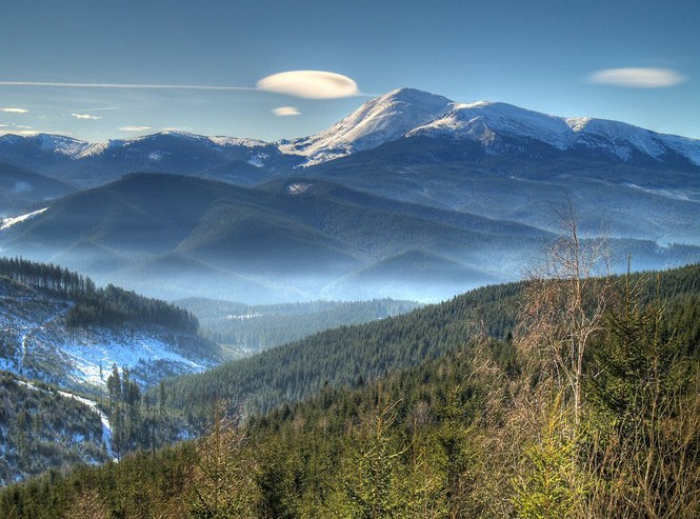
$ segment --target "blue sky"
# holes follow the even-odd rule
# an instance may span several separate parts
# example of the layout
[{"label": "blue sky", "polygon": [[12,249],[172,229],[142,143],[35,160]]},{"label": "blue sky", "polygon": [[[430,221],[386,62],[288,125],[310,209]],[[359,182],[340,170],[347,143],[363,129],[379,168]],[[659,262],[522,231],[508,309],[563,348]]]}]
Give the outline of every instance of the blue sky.
[{"label": "blue sky", "polygon": [[[274,139],[309,135],[330,126],[372,96],[407,85],[464,102],[481,100],[502,101],[554,115],[598,117],[625,121],[658,131],[700,138],[700,2],[687,0],[664,2],[640,0],[538,1],[534,0],[446,1],[336,1],[298,0],[294,2],[210,0],[179,2],[172,0],[2,0],[0,20],[0,133],[53,132],[93,141],[134,136],[174,128],[203,134]],[[341,98],[300,98],[296,86],[328,86],[327,76],[283,78],[276,89],[255,88],[260,80],[276,73],[301,70],[329,71],[346,77]],[[184,85],[229,87],[225,90],[171,88]],[[61,83],[104,86],[57,86]],[[141,85],[161,85],[169,88],[145,88]]]}]

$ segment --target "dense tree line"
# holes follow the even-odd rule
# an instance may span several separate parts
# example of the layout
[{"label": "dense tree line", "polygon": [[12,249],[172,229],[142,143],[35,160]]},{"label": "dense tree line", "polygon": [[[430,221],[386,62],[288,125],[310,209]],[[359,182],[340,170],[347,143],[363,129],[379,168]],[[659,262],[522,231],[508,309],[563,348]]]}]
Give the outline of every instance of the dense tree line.
[{"label": "dense tree line", "polygon": [[101,468],[82,468],[65,475],[53,473],[0,493],[0,513],[9,518],[111,517],[214,518],[472,518],[557,518],[561,517],[694,518],[700,513],[700,360],[697,335],[687,333],[682,324],[700,310],[698,295],[677,295],[660,305],[623,292],[620,300],[607,310],[601,328],[589,345],[579,422],[574,422],[572,394],[561,375],[534,360],[516,336],[511,339],[476,338],[435,358],[369,383],[360,380],[354,389],[325,386],[303,403],[285,404],[244,424],[215,414],[214,429],[206,438],[151,454],[142,453]]},{"label": "dense tree line", "polygon": [[147,298],[111,285],[99,289],[91,279],[55,265],[33,262],[19,258],[0,258],[0,275],[35,288],[49,295],[65,298],[75,302],[67,315],[67,323],[69,327],[82,327],[95,325],[111,327],[118,327],[130,323],[161,326],[189,333],[197,333],[199,325],[198,320],[189,312],[163,301]]},{"label": "dense tree line", "polygon": [[[208,422],[213,413],[211,404],[218,399],[227,401],[233,411],[243,405],[247,413],[264,413],[284,403],[293,403],[309,397],[325,386],[354,386],[358,380],[370,381],[393,371],[417,365],[424,360],[432,359],[466,344],[473,338],[480,336],[505,339],[512,335],[523,310],[522,301],[533,282],[522,282],[480,288],[441,304],[428,306],[406,314],[371,323],[328,330],[282,347],[272,349],[250,358],[228,363],[201,374],[182,377],[168,382],[169,405],[186,413],[195,429]],[[639,286],[639,300],[646,304],[658,297],[668,301],[677,296],[695,297],[699,292],[700,266],[695,265],[664,272],[659,280],[652,274],[632,274],[629,282]],[[693,306],[673,302],[691,314],[685,319],[684,328],[688,333],[699,328],[692,320]],[[605,282],[618,282],[622,278],[616,277]]]},{"label": "dense tree line", "polygon": [[167,398],[164,385],[160,384],[156,393],[150,397],[143,395],[137,382],[133,380],[128,369],[120,369],[114,364],[106,382],[107,394],[103,406],[110,419],[112,430],[111,444],[114,455],[119,460],[126,454],[142,450],[153,452],[157,449],[180,439],[185,427],[177,414],[169,413],[165,405]]},{"label": "dense tree line", "polygon": [[10,373],[0,373],[0,465],[0,485],[5,485],[27,477],[37,475],[52,467],[65,469],[81,462],[104,463],[107,459],[102,440],[102,429],[98,415],[76,400],[59,395],[54,388],[44,385],[32,386],[24,385]]}]

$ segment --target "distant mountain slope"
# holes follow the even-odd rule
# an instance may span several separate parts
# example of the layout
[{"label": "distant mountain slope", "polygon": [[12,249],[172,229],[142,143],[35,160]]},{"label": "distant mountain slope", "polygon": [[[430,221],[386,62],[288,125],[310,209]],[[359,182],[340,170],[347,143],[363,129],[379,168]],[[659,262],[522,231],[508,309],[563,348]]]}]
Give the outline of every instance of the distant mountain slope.
[{"label": "distant mountain slope", "polygon": [[60,268],[23,261],[0,259],[0,369],[65,387],[94,390],[103,384],[114,363],[131,371],[134,379],[145,385],[151,385],[168,376],[201,371],[223,361],[221,348],[196,336],[196,319],[181,309],[109,286],[105,289],[96,289],[89,280]]},{"label": "distant mountain slope", "polygon": [[[324,288],[338,279],[387,258],[413,250],[440,255],[469,267],[462,272],[486,279],[480,272],[485,264],[490,276],[503,276],[526,250],[536,251],[548,234],[527,226],[389,200],[319,181],[276,181],[255,190],[189,177],[141,174],[129,176],[117,182],[60,199],[41,214],[0,234],[0,246],[9,254],[20,254],[43,261],[58,261],[102,279],[117,282],[163,296],[226,293],[226,298],[258,302],[291,299],[316,299],[322,292],[328,297],[353,297],[352,293],[323,292]],[[189,293],[173,285],[179,283],[192,287]],[[461,287],[473,286],[474,280],[464,278]],[[498,254],[499,264],[485,260]]]},{"label": "distant mountain slope", "polygon": [[609,159],[576,156],[547,146],[544,156],[525,156],[521,154],[493,155],[479,142],[415,136],[303,170],[309,178],[331,180],[353,188],[390,198],[452,210],[465,211],[494,219],[524,223],[542,229],[557,231],[556,209],[569,196],[585,230],[593,234],[607,233],[613,237],[655,240],[663,244],[673,242],[700,245],[700,222],[692,216],[700,209],[700,169],[653,164],[637,165]]},{"label": "distant mountain slope", "polygon": [[400,138],[420,126],[442,116],[451,109],[454,103],[447,98],[408,88],[394,91],[365,103],[356,111],[327,130],[314,136],[295,140],[280,145],[280,150],[286,153],[300,155],[306,158],[305,165],[316,164],[361,151],[374,148],[380,145]]},{"label": "distant mountain slope", "polygon": [[[384,259],[362,270],[349,275],[336,282],[330,290],[345,291],[358,287],[366,287],[366,297],[379,297],[389,294],[397,294],[405,298],[417,297],[430,300],[441,300],[448,299],[454,295],[454,286],[473,288],[495,282],[496,278],[475,269],[437,255],[415,250],[410,250],[401,254]],[[465,280],[469,280],[471,286],[465,287]],[[357,288],[353,289],[357,294]]]},{"label": "distant mountain slope", "polygon": [[410,311],[419,306],[416,302],[387,299],[376,299],[369,301],[318,301],[283,304],[253,305],[200,298],[187,298],[174,303],[192,312],[200,321],[202,334],[228,346],[239,348],[245,353],[254,353],[302,338],[326,329],[378,320]]},{"label": "distant mountain slope", "polygon": [[[332,127],[313,136],[273,143],[224,137],[207,137],[169,131],[149,136],[91,144],[60,136],[0,137],[0,160],[91,187],[130,171],[165,172],[227,181],[228,185],[139,175],[56,201],[47,211],[0,233],[0,245],[6,252],[69,264],[103,280],[139,288],[161,297],[186,297],[203,291],[211,297],[261,302],[330,298],[366,298],[366,287],[338,281],[413,250],[459,263],[467,279],[451,293],[467,289],[475,279],[514,279],[551,233],[559,232],[557,211],[570,199],[583,234],[610,237],[620,258],[632,251],[643,268],[667,268],[700,258],[700,141],[661,134],[615,121],[550,116],[503,103],[481,102],[464,104],[418,90],[399,89],[369,101]],[[394,298],[416,293],[391,291]]]},{"label": "distant mountain slope", "polygon": [[681,137],[661,134],[619,122],[588,118],[569,118],[552,116],[497,102],[457,103],[443,97],[409,88],[402,88],[388,93],[366,103],[356,111],[329,129],[315,136],[295,140],[279,147],[286,153],[295,153],[306,158],[305,165],[314,165],[361,151],[373,149],[388,143],[417,136],[452,140],[454,148],[465,143],[477,143],[493,156],[513,155],[546,157],[554,151],[570,152],[574,156],[578,155],[627,163],[675,166],[683,169],[700,167],[700,141]]},{"label": "distant mountain slope", "polygon": [[166,172],[176,174],[187,174],[220,179],[243,185],[251,185],[270,178],[281,167],[293,167],[301,159],[283,156],[274,145],[255,140],[226,137],[205,137],[182,132],[164,131],[157,134],[129,139],[112,140],[94,144],[66,137],[44,134],[28,137],[10,135],[0,136],[0,160],[40,172],[46,175],[85,187],[91,187],[111,181],[125,174],[136,172]]},{"label": "distant mountain slope", "polygon": [[74,192],[75,188],[54,179],[0,162],[0,227],[2,227],[2,219],[17,216],[47,206],[50,201]]},{"label": "distant mountain slope", "polygon": [[[459,103],[441,96],[409,88],[401,88],[368,101],[354,112],[331,127],[315,135],[271,143],[250,139],[200,136],[178,131],[165,131],[149,136],[113,140],[94,144],[62,136],[42,134],[28,137],[9,135],[0,137],[0,160],[21,167],[86,187],[94,186],[133,172],[160,172],[201,176],[223,180],[242,185],[254,185],[275,176],[290,174],[300,166],[313,166],[381,147],[390,143],[416,142],[417,136],[439,141],[450,149],[450,154],[476,159],[484,155],[491,158],[535,158],[541,160],[562,157],[590,162],[605,162],[611,165],[669,169],[675,172],[700,171],[700,140],[662,134],[620,122],[582,117],[557,117],[498,102]],[[443,162],[444,154],[414,152],[424,159]]]}]

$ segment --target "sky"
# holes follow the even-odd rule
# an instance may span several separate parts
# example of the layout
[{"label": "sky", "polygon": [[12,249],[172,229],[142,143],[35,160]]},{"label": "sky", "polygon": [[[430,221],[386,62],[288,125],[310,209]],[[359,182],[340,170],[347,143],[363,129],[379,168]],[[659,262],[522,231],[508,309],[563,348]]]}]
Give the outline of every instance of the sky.
[{"label": "sky", "polygon": [[478,0],[379,0],[367,1],[297,0],[290,2],[263,0],[0,0],[0,133],[58,133],[93,142],[176,129],[204,135],[222,135],[273,140],[311,135],[327,128],[373,97],[401,87],[417,88],[461,102],[500,101],[553,115],[620,120],[656,131],[700,138],[700,1],[590,0]]}]

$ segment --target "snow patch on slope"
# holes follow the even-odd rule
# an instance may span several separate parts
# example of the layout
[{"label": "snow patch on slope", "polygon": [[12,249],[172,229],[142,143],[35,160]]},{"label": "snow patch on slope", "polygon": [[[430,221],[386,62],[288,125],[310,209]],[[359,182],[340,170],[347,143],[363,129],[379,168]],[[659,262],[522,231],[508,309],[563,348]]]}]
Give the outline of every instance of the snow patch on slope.
[{"label": "snow patch on slope", "polygon": [[118,330],[93,326],[89,328],[70,330],[66,327],[65,318],[73,303],[38,296],[17,297],[9,295],[0,295],[0,331],[4,337],[0,347],[0,368],[25,376],[70,387],[100,386],[104,384],[100,372],[105,378],[113,364],[131,370],[135,379],[146,385],[154,384],[164,377],[179,374],[200,372],[219,363],[215,352],[209,353],[201,339],[194,336],[156,327],[143,327],[133,330],[123,327]]},{"label": "snow patch on slope", "polygon": [[33,217],[43,213],[49,208],[47,207],[27,214],[15,217],[2,219],[0,223],[0,231],[4,230],[13,226],[17,224],[25,221]]},{"label": "snow patch on slope", "polygon": [[131,369],[145,362],[165,361],[170,363],[182,365],[182,371],[195,372],[203,371],[208,364],[204,361],[196,362],[172,351],[172,346],[158,338],[144,335],[126,337],[121,334],[103,333],[95,337],[85,340],[65,343],[61,347],[62,352],[69,358],[69,362],[74,366],[73,378],[77,382],[85,382],[99,386],[105,384],[100,375],[100,366],[104,374],[108,372],[113,364]]},{"label": "snow patch on slope", "polygon": [[91,145],[89,143],[75,139],[59,135],[47,134],[39,134],[36,138],[38,137],[41,149],[48,151],[52,151],[69,157],[73,157],[81,153]]},{"label": "snow patch on slope", "polygon": [[407,136],[446,137],[481,141],[486,144],[490,143],[496,135],[537,140],[563,151],[578,146],[604,150],[615,155],[624,161],[629,161],[636,152],[660,160],[670,152],[677,153],[696,165],[700,165],[700,140],[660,134],[621,122],[587,118],[568,118],[552,116],[524,109],[504,103],[483,102],[458,104],[447,113],[408,132]]}]

